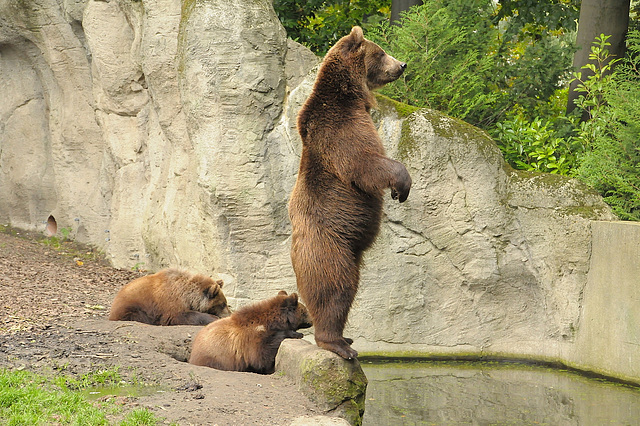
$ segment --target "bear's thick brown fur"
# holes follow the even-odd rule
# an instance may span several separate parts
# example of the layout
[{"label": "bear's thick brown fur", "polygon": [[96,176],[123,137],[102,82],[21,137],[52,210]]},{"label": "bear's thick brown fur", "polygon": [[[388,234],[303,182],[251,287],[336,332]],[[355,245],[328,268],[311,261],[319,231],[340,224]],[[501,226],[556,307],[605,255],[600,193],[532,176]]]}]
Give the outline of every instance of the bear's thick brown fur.
[{"label": "bear's thick brown fur", "polygon": [[277,296],[242,308],[228,317],[209,324],[196,335],[192,347],[189,363],[197,365],[206,366],[221,370],[253,372],[263,374],[270,374],[274,372],[275,358],[281,342],[286,338],[303,338],[302,334],[295,331],[301,328],[311,327],[311,320],[304,305],[298,301],[296,292],[288,296],[286,292],[280,291]]},{"label": "bear's thick brown fur", "polygon": [[369,112],[370,108],[375,105],[375,97],[371,91],[397,79],[407,66],[388,55],[376,44],[364,38],[361,28],[355,26],[350,34],[340,39],[329,51],[321,64],[312,92],[298,115],[298,129],[303,145],[298,177],[290,199],[289,212],[293,230],[291,255],[299,292],[313,319],[316,343],[321,347],[330,350],[347,359],[356,357],[357,353],[350,345],[352,341],[342,336],[350,308],[357,291],[363,252],[370,247],[379,232],[385,188],[391,188],[391,198],[404,202],[408,196],[412,181],[404,165],[385,156],[384,149]]},{"label": "bear's thick brown fur", "polygon": [[139,278],[125,285],[116,296],[112,305],[109,320],[116,321],[136,321],[156,325],[205,325],[211,322],[230,315],[226,299],[222,291],[223,281],[219,280],[215,281],[209,277],[176,269],[166,269],[154,274]]}]

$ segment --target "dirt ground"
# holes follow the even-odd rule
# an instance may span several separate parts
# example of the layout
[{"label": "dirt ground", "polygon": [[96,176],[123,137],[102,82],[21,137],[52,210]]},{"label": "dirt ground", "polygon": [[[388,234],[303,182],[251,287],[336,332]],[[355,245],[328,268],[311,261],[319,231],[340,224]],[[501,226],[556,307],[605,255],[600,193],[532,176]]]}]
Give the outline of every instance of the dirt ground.
[{"label": "dirt ground", "polygon": [[191,342],[200,327],[190,326],[159,327],[129,322],[112,322],[107,320],[111,301],[121,286],[144,273],[111,268],[90,249],[74,243],[46,244],[40,241],[44,236],[4,228],[0,234],[0,368],[32,370],[41,373],[63,373],[77,376],[106,367],[118,366],[121,377],[155,386],[149,396],[119,397],[119,403],[133,407],[147,407],[167,423],[176,422],[181,425],[289,425],[296,417],[321,415],[306,397],[299,393],[292,382],[286,377],[222,371],[189,365],[185,361]]}]

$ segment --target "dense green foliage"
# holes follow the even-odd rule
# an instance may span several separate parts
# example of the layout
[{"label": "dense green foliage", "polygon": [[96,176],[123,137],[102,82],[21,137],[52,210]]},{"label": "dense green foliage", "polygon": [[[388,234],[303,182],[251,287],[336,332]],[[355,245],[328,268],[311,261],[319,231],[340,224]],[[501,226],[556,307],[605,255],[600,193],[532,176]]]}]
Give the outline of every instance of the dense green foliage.
[{"label": "dense green foliage", "polygon": [[496,124],[495,137],[500,141],[501,148],[506,161],[516,168],[525,170],[563,174],[567,175],[570,169],[572,152],[565,139],[556,136],[556,132],[551,128],[549,122],[544,122],[539,118],[529,121],[519,116]]},{"label": "dense green foliage", "polygon": [[386,21],[368,31],[367,37],[376,42],[397,58],[408,63],[407,71],[397,82],[384,88],[382,93],[402,102],[419,107],[428,107],[442,111],[475,124],[484,120],[490,120],[494,113],[492,106],[496,103],[497,94],[485,85],[493,64],[489,49],[496,44],[490,41],[497,36],[490,26],[490,0],[471,0],[467,6],[477,10],[477,14],[461,13],[462,2],[451,2],[446,7],[438,0],[415,8],[403,15],[399,25],[391,25]]},{"label": "dense green foliage", "polygon": [[434,108],[485,129],[492,129],[496,123],[505,119],[510,112],[534,116],[545,112],[549,100],[568,77],[574,48],[567,33],[557,32],[538,39],[525,33],[510,34],[500,27],[491,24],[496,12],[492,0],[433,0],[404,13],[398,26],[384,22],[370,29],[367,35],[398,58],[408,62],[407,71],[401,80],[384,88],[382,92],[391,97],[416,106]]},{"label": "dense green foliage", "polygon": [[615,67],[613,74],[606,74],[611,63],[608,59],[606,36],[601,36],[592,47],[590,58],[597,64],[590,68],[596,74],[585,81],[580,80],[579,89],[582,93],[576,103],[580,108],[589,112],[591,119],[581,124],[578,134],[586,149],[580,160],[575,175],[599,191],[621,219],[640,221],[640,31],[631,31],[628,36],[628,56]]},{"label": "dense green foliage", "polygon": [[494,21],[496,25],[501,21],[507,22],[512,33],[516,34],[521,31],[527,34],[534,34],[541,35],[551,31],[572,31],[576,29],[576,25],[580,10],[581,0],[498,0],[500,6],[495,14]]},{"label": "dense green foliage", "polygon": [[332,1],[312,0],[308,1],[296,0],[274,0],[274,8],[280,20],[287,31],[289,37],[307,46],[317,54],[324,55],[333,44],[341,37],[349,33],[352,27],[356,25],[366,27],[389,17],[391,0],[338,0]]}]

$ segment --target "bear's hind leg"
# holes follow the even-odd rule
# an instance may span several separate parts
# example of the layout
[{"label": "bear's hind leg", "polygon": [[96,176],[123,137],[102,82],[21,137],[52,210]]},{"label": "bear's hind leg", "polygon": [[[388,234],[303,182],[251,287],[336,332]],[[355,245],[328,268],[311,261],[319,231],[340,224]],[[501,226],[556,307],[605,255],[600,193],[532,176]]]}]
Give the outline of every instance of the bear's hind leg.
[{"label": "bear's hind leg", "polygon": [[320,347],[333,352],[346,359],[354,359],[359,354],[349,345],[354,341],[344,338],[343,333],[351,306],[357,291],[359,282],[359,271],[358,258],[349,245],[326,232],[308,232],[302,238],[294,231],[291,255],[293,266],[296,274],[298,291],[312,318],[316,343]]},{"label": "bear's hind leg", "polygon": [[351,306],[357,291],[359,273],[355,263],[342,270],[339,266],[346,263],[343,258],[340,262],[322,262],[324,265],[316,265],[315,272],[303,279],[304,284],[298,286],[301,295],[313,320],[315,339],[318,346],[333,352],[346,359],[356,358],[358,354],[350,345],[354,340],[344,338],[343,333]]},{"label": "bear's hind leg", "polygon": [[353,342],[352,339],[346,339],[338,335],[342,333],[333,333],[324,329],[318,329],[318,325],[316,325],[315,338],[317,346],[335,353],[345,359],[350,360],[355,358],[358,356],[358,352],[353,349],[350,345]]}]

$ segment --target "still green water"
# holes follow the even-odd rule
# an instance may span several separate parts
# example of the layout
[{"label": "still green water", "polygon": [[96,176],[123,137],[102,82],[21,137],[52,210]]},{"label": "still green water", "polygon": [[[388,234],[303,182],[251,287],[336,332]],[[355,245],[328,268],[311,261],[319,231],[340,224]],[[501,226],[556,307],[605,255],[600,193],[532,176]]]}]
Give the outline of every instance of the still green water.
[{"label": "still green water", "polygon": [[410,425],[550,425],[555,426],[574,425],[578,426],[623,425],[640,425],[640,389],[597,379],[588,378],[573,372],[521,364],[481,362],[384,362],[363,360],[361,364],[368,379],[366,407],[363,422],[363,426]]}]

